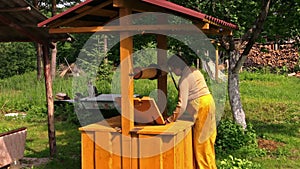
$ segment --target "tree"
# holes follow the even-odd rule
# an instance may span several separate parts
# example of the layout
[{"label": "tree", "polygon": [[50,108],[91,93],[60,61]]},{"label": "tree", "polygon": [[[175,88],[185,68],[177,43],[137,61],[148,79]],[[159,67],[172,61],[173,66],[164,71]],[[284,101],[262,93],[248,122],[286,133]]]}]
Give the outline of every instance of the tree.
[{"label": "tree", "polygon": [[1,67],[0,72],[0,79],[11,77],[11,76],[23,74],[23,73],[35,70],[36,67],[35,54],[34,55],[35,49],[33,43],[25,42],[7,42],[5,43],[0,43],[0,54],[1,58],[0,67]]},{"label": "tree", "polygon": [[[236,44],[233,36],[230,36],[219,38],[223,47],[224,47],[229,55],[228,85],[228,89],[230,104],[234,120],[244,128],[248,127],[247,126],[245,113],[243,109],[240,97],[239,86],[239,71],[245,61],[250,50],[258,38],[263,28],[263,24],[265,23],[270,7],[271,0],[262,0],[261,4],[261,8],[258,15],[249,15],[249,13],[256,12],[258,4],[254,1],[241,1],[237,0],[228,2],[228,1],[217,0],[213,1],[213,0],[206,1],[207,0],[197,1],[200,4],[196,5],[194,1],[189,1],[188,6],[198,9],[210,9],[206,12],[216,17],[223,15],[222,19],[229,21],[233,20],[229,18],[233,18],[234,21],[239,21],[239,19],[244,18],[241,22],[237,22],[242,30],[235,34],[236,36],[240,36]],[[252,25],[250,24],[253,16],[257,16]],[[249,11],[248,15],[243,14]],[[177,1],[182,2],[184,1],[177,0]],[[246,19],[247,15],[249,19]],[[207,8],[203,8],[206,6]],[[230,11],[234,9],[234,11]],[[242,36],[242,32],[244,33]]]},{"label": "tree", "polygon": [[[37,61],[37,79],[39,80],[41,79],[42,71],[42,45],[38,43],[35,43],[36,49],[37,53],[36,51]],[[37,9],[39,9],[38,2],[38,0],[33,0],[33,6]]]},{"label": "tree", "polygon": [[[28,2],[30,2],[32,3],[34,7],[38,9],[47,16],[52,16],[56,15],[56,13],[62,11],[62,10],[72,6],[79,2],[81,2],[81,0],[51,0],[51,3],[50,0],[32,0]],[[52,43],[53,45],[53,47],[51,51],[51,74],[53,80],[55,77],[56,72],[57,48],[57,43]],[[40,79],[41,77],[41,46],[40,44],[36,44],[37,54],[37,79]],[[64,8],[57,8],[57,5],[59,5],[63,7]]]},{"label": "tree", "polygon": [[[52,42],[53,47],[51,51],[51,73],[52,79],[54,79],[56,74],[56,62],[57,48],[57,44],[56,42]],[[57,11],[57,7],[56,0],[52,0],[51,3],[52,9],[51,11],[52,17],[56,15]]]},{"label": "tree", "polygon": [[229,39],[229,45],[224,45],[227,50],[228,48],[229,56],[229,61],[228,80],[228,84],[229,98],[232,111],[234,120],[239,124],[245,129],[247,126],[245,113],[243,109],[240,97],[239,86],[239,71],[244,63],[252,47],[258,38],[263,28],[263,25],[267,17],[269,11],[270,5],[270,0],[262,0],[261,10],[259,15],[253,24],[253,27],[251,28],[239,39],[237,44],[235,45],[232,35]]}]

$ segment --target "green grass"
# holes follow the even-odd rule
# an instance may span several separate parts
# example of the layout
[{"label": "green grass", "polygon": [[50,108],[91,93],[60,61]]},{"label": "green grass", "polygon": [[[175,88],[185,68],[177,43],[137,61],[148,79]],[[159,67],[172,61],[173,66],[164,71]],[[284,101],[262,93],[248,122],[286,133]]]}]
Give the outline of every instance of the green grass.
[{"label": "green grass", "polygon": [[[281,75],[251,73],[243,72],[240,76],[240,89],[243,106],[246,113],[247,122],[252,124],[259,138],[276,141],[283,144],[273,151],[258,151],[252,148],[245,148],[231,154],[235,157],[245,158],[255,163],[260,164],[262,169],[277,168],[300,168],[300,124],[299,120],[300,114],[300,84],[300,78],[288,77]],[[45,157],[49,157],[49,152],[47,128],[46,104],[45,97],[44,82],[35,80],[35,71],[21,76],[17,76],[7,79],[0,80],[0,127],[13,128],[24,126],[28,127],[28,132],[26,144],[25,156],[38,158]],[[56,120],[55,124],[56,130],[57,152],[57,156],[45,165],[36,168],[51,169],[80,168],[80,133],[77,125],[64,121]],[[54,93],[61,92],[65,92],[72,96],[72,79],[64,79],[56,78],[54,82]],[[156,81],[146,81],[143,80],[135,82],[135,93],[139,93],[143,95],[148,95],[156,86]],[[27,112],[27,118],[6,118],[2,115],[9,112]],[[171,81],[170,81],[168,102],[171,106],[176,96],[176,92]],[[222,118],[231,118],[228,101],[227,99],[225,110],[225,116]],[[219,157],[218,160],[222,160],[225,156]]]},{"label": "green grass", "polygon": [[[300,120],[299,122],[300,114],[300,78],[288,77],[281,75],[267,74],[249,73],[245,72],[240,75],[240,89],[243,106],[246,116],[247,122],[252,124],[256,132],[259,137],[285,144],[276,150],[267,152],[266,156],[253,158],[251,159],[254,161],[261,164],[261,167],[266,169],[273,168],[280,168],[284,169],[289,168],[300,168]],[[226,116],[231,117],[228,104],[226,105]]]}]

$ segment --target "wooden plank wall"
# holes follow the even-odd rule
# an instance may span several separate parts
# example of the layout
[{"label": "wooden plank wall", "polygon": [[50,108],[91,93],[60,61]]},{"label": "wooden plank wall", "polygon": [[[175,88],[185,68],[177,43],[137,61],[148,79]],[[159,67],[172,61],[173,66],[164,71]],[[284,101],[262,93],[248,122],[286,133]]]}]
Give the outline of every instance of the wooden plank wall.
[{"label": "wooden plank wall", "polygon": [[[176,135],[161,135],[141,134],[137,135],[133,134],[132,141],[132,152],[131,165],[122,165],[121,148],[121,134],[116,132],[99,131],[91,132],[93,131],[86,132],[82,131],[82,169],[129,169],[130,167],[134,169],[149,169],[149,167],[153,169],[192,169],[193,167],[192,133],[190,129],[186,129],[177,133]],[[95,142],[92,140],[95,139]]]}]

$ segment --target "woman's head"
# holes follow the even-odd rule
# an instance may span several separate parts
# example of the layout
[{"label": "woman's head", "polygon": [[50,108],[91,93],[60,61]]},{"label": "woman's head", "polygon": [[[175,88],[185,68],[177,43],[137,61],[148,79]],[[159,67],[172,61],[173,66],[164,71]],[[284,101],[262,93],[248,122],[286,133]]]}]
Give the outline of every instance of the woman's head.
[{"label": "woman's head", "polygon": [[174,55],[170,57],[167,62],[168,67],[170,68],[172,72],[173,72],[177,75],[180,75],[183,70],[184,70],[187,65],[185,61],[178,55]]},{"label": "woman's head", "polygon": [[179,55],[175,54],[176,55],[173,55],[168,59],[167,64],[169,67],[180,68],[178,69],[183,70],[187,65],[187,64],[184,58]]}]

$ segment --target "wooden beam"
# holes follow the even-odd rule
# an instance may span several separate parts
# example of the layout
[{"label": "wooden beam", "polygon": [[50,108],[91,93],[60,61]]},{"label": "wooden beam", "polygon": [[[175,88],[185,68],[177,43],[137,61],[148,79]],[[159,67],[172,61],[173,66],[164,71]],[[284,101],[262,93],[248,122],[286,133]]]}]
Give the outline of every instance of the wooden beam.
[{"label": "wooden beam", "polygon": [[[119,26],[100,26],[82,27],[62,28],[50,28],[49,31],[50,34],[63,33],[86,33],[105,32],[132,32],[149,33],[157,31],[158,34],[162,31],[179,31],[188,33],[201,31],[197,28],[197,27],[191,24],[183,24],[181,25],[129,25],[123,26],[125,25]],[[227,35],[233,31],[229,30],[221,30],[213,28],[208,28],[210,29],[201,29],[202,32],[206,34],[214,34]]]},{"label": "wooden beam", "polygon": [[[160,89],[158,90],[163,92],[161,93],[160,91],[158,94],[158,100],[157,104],[159,109],[162,113],[165,118],[167,115],[167,108],[166,103],[167,105],[167,75],[165,75],[158,78],[157,88]],[[167,70],[167,64],[166,66],[167,60],[167,36],[163,35],[157,35],[157,49],[158,47],[157,55],[157,59],[158,65],[160,65],[162,70]]]},{"label": "wooden beam", "polygon": [[54,104],[52,90],[52,86],[51,69],[49,55],[49,47],[48,43],[43,42],[43,53],[44,73],[45,80],[46,96],[48,113],[48,133],[50,152],[50,156],[52,157],[56,155],[56,138],[55,134],[54,115]]},{"label": "wooden beam", "polygon": [[[157,106],[162,113],[164,117],[167,117],[167,74],[158,78],[157,84],[157,88],[159,89]],[[167,65],[167,53],[168,47],[167,40],[167,36],[160,34],[158,34],[156,38],[157,38],[157,49],[158,47],[157,56],[157,60],[158,64],[161,68],[161,69],[165,71],[168,70]],[[157,16],[157,22],[160,24],[164,24],[168,22],[166,17],[165,16],[167,15],[163,15],[161,16]]]},{"label": "wooden beam", "polygon": [[31,7],[29,6],[27,7],[22,7],[8,8],[0,8],[0,12],[15,12],[26,11],[30,11],[31,9]]},{"label": "wooden beam", "polygon": [[0,22],[5,23],[3,24],[7,25],[13,29],[17,31],[21,34],[22,34],[27,37],[33,41],[40,43],[43,43],[42,38],[44,37],[38,37],[33,33],[35,32],[31,32],[27,30],[22,26],[17,24],[1,15],[0,16]]},{"label": "wooden beam", "polygon": [[202,22],[204,23],[199,23],[193,24],[196,26],[200,29],[203,30],[208,30],[210,28],[210,24],[208,23]]},{"label": "wooden beam", "polygon": [[218,83],[219,79],[218,74],[219,70],[219,66],[218,68],[219,62],[219,50],[218,43],[216,43],[215,46],[216,51],[214,52],[216,52],[215,61],[215,79]]},{"label": "wooden beam", "polygon": [[[121,85],[121,112],[122,116],[121,120],[122,136],[122,168],[131,168],[131,150],[132,152],[130,131],[134,128],[134,119],[133,94],[134,88],[133,81],[133,77],[130,75],[133,68],[133,64],[131,56],[133,52],[133,39],[128,32],[120,32],[120,51]],[[125,8],[120,8],[119,14],[121,18],[132,13],[131,9]],[[127,25],[131,24],[131,20],[121,19],[120,21],[120,25]]]},{"label": "wooden beam", "polygon": [[119,8],[129,8],[133,10],[131,11],[144,12],[154,12],[152,11],[159,12],[166,12],[166,10],[165,9],[161,7],[157,7],[147,3],[143,2],[142,2],[139,0],[113,0],[113,6]]},{"label": "wooden beam", "polygon": [[80,18],[96,11],[112,3],[112,0],[109,0],[105,2],[100,4],[97,6],[96,6],[89,10],[87,10],[66,20],[62,22],[56,23],[58,24],[48,25],[51,27],[57,27],[63,25],[65,25]]},{"label": "wooden beam", "polygon": [[93,12],[92,15],[99,16],[103,16],[113,18],[117,16],[118,16],[118,12],[114,11],[115,10],[100,9],[98,10]]}]

